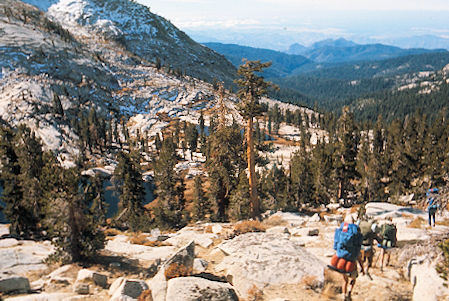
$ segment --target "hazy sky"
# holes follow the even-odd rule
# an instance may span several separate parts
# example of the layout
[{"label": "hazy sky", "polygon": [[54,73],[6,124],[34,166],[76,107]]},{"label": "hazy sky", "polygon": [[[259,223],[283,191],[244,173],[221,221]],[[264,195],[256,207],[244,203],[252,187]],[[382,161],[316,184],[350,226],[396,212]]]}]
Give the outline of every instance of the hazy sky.
[{"label": "hazy sky", "polygon": [[449,0],[298,0],[226,0],[222,1],[206,0],[136,0],[150,7],[151,11],[168,19],[177,26],[188,33],[195,32],[208,35],[217,30],[232,32],[238,32],[248,30],[263,30],[270,31],[281,30],[292,33],[316,34],[317,38],[327,36],[336,37],[340,36],[357,39],[384,39],[426,34],[430,34],[449,39]]}]

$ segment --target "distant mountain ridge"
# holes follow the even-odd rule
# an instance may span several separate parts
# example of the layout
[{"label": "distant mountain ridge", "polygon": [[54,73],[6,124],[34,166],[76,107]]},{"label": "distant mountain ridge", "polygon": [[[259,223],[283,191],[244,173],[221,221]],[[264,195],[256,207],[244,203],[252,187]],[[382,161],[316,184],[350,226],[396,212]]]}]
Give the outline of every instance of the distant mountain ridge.
[{"label": "distant mountain ridge", "polygon": [[242,59],[245,58],[249,60],[254,60],[271,61],[272,65],[270,68],[266,69],[264,73],[266,77],[271,77],[286,76],[298,69],[303,69],[314,68],[315,64],[314,62],[301,55],[289,55],[282,52],[266,49],[247,47],[234,44],[208,43],[204,43],[204,45],[223,55],[236,66],[242,65]]},{"label": "distant mountain ridge", "polygon": [[328,39],[314,43],[309,48],[298,44],[292,44],[287,51],[287,54],[302,55],[315,62],[320,63],[340,63],[356,61],[367,61],[380,60],[403,56],[433,52],[443,52],[447,50],[443,49],[433,49],[415,48],[407,49],[376,43],[378,44],[367,44],[363,45],[354,43],[343,38],[338,39]]},{"label": "distant mountain ridge", "polygon": [[[426,54],[438,56],[438,53],[449,53],[449,52],[443,49],[438,50],[418,49],[402,49],[397,47],[379,44],[358,45],[351,41],[343,39],[332,40],[328,39],[316,43],[309,47],[305,47],[299,44],[293,44],[290,50],[296,50],[298,54],[289,54],[273,50],[243,46],[233,44],[211,43],[204,43],[204,45],[223,55],[237,67],[240,65],[243,58],[254,60],[270,61],[274,64],[264,72],[266,77],[283,77],[312,72],[322,72],[322,70],[346,68],[353,68],[355,73],[359,73],[363,70],[354,69],[350,64],[358,64],[365,65],[370,62],[375,62],[389,60],[387,64],[391,64],[396,65],[395,60],[401,65],[403,61],[407,61],[406,57],[417,55]],[[413,67],[418,67],[420,63],[413,60]],[[369,74],[373,74],[373,70],[368,67]],[[412,68],[412,72],[421,70],[416,70]],[[403,68],[411,69],[404,65]],[[340,76],[336,74],[336,79]]]}]

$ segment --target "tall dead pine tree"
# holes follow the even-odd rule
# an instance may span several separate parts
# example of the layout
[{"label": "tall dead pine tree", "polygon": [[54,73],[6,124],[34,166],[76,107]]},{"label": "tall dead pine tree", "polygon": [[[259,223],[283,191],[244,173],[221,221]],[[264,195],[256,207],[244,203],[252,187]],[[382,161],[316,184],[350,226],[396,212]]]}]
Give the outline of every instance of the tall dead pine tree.
[{"label": "tall dead pine tree", "polygon": [[261,106],[259,102],[260,98],[267,93],[267,90],[271,83],[264,81],[264,78],[258,74],[265,68],[271,66],[271,62],[262,63],[259,61],[252,61],[244,60],[238,71],[239,78],[235,81],[240,88],[238,92],[238,96],[241,101],[239,105],[240,114],[247,120],[246,127],[247,159],[249,174],[249,178],[251,217],[254,218],[258,217],[260,208],[257,192],[257,184],[255,170],[255,158],[253,132],[253,118],[261,113]]}]

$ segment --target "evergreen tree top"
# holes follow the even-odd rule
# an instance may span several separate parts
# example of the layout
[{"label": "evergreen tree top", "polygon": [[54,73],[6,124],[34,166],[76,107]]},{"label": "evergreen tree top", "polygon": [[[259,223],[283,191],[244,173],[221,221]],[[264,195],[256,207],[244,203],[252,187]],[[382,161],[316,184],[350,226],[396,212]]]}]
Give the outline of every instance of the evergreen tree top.
[{"label": "evergreen tree top", "polygon": [[269,82],[265,81],[263,76],[257,74],[262,72],[264,68],[268,68],[273,63],[269,62],[261,63],[261,61],[251,61],[244,59],[242,64],[239,68],[237,72],[240,78],[236,79],[235,82],[240,88],[237,93],[238,97],[243,101],[240,105],[240,113],[245,117],[252,117],[260,113],[262,109],[258,101],[262,96],[266,95],[269,87],[277,87]]}]

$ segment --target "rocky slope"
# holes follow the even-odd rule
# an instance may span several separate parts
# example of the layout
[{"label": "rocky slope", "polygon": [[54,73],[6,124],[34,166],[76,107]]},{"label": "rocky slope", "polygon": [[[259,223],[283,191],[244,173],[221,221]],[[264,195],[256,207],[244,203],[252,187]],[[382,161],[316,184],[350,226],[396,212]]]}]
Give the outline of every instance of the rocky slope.
[{"label": "rocky slope", "polygon": [[[214,224],[198,223],[187,227],[175,233],[162,233],[156,229],[149,233],[138,233],[109,231],[108,242],[97,261],[84,268],[76,265],[58,267],[46,265],[42,260],[53,251],[48,242],[17,241],[11,238],[0,239],[0,268],[4,272],[0,277],[0,285],[8,283],[10,300],[42,300],[64,298],[68,300],[97,300],[126,298],[133,300],[149,289],[154,300],[310,300],[335,300],[341,298],[341,275],[328,270],[326,266],[334,253],[332,246],[334,231],[346,214],[351,214],[351,209],[338,208],[338,204],[331,204],[328,209],[312,216],[295,213],[268,213],[262,223],[264,232],[248,233],[237,231],[239,224]],[[435,263],[439,261],[440,252],[434,240],[446,235],[449,228],[441,224],[433,228],[418,226],[416,221],[426,217],[425,212],[415,208],[404,207],[383,203],[371,203],[366,206],[367,214],[381,224],[391,217],[398,229],[398,247],[392,251],[391,264],[380,271],[378,257],[380,250],[376,248],[375,267],[370,270],[370,275],[359,275],[353,294],[353,300],[447,300],[449,292],[435,271]],[[174,264],[188,267],[183,271],[172,268]],[[448,215],[438,218],[440,222],[449,222]],[[33,290],[36,294],[26,295]],[[3,225],[0,231],[6,232]]]},{"label": "rocky slope", "polygon": [[[129,51],[122,43],[106,38],[101,31],[101,26],[89,25],[83,26],[70,23],[82,19],[60,20],[71,24],[72,33],[62,27],[57,19],[19,1],[7,0],[0,3],[0,62],[1,69],[0,116],[3,121],[11,125],[25,123],[38,133],[47,147],[68,155],[76,153],[77,137],[70,125],[72,119],[94,107],[98,113],[111,119],[119,118],[123,115],[129,117],[139,114],[146,114],[146,117],[137,117],[141,122],[142,127],[158,132],[165,123],[158,119],[157,114],[166,114],[170,117],[178,117],[208,106],[213,106],[214,93],[211,85],[193,78],[174,76],[163,70],[159,70],[151,63]],[[56,96],[60,99],[64,112],[63,116],[56,116],[53,111],[53,101]],[[84,16],[84,10],[94,9],[85,2],[80,1],[79,13]],[[63,1],[57,6],[53,5],[49,9],[56,11],[62,15],[60,6],[69,5],[67,1]],[[120,28],[120,32],[127,36],[125,28]],[[141,48],[156,49],[141,44]],[[160,21],[155,15],[153,22]],[[146,39],[156,43],[157,39]],[[188,43],[180,39],[179,43]],[[208,72],[208,68],[200,68]],[[73,0],[70,5],[76,5]],[[131,2],[127,5],[137,5]],[[219,71],[213,73],[220,75]]]},{"label": "rocky slope", "polygon": [[214,79],[231,83],[235,74],[235,68],[222,56],[195,42],[166,19],[150,12],[149,8],[133,1],[125,0],[103,1],[98,0],[56,1],[43,1],[39,5],[33,0],[25,0],[31,4],[36,4],[47,11],[47,15],[50,19],[58,21],[62,26],[74,34],[88,37],[95,33],[106,39],[115,41],[129,51],[144,60],[155,63],[159,60],[161,64],[192,76],[210,81]]}]

